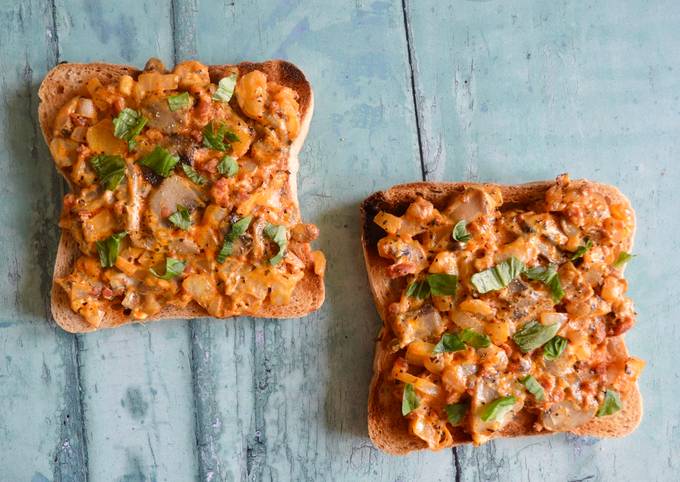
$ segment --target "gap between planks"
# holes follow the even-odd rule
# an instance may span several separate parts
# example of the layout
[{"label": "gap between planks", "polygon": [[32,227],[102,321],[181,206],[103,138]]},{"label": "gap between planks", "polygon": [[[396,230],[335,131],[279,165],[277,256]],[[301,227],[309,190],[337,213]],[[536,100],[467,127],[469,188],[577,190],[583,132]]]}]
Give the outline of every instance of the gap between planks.
[{"label": "gap between planks", "polygon": [[[64,361],[67,382],[64,389],[65,403],[62,416],[63,422],[54,456],[52,460],[54,480],[89,480],[88,448],[85,428],[83,392],[81,388],[81,367],[80,356],[81,344],[78,334],[56,333],[60,338],[64,338]],[[60,61],[60,50],[57,17],[57,8],[54,0],[50,0],[48,8],[48,67],[56,66]],[[54,202],[59,206],[66,191],[65,181],[55,171],[51,175],[59,178],[55,182],[58,186],[54,194]],[[61,330],[52,319],[50,306],[51,290],[47,289],[42,295],[45,300],[46,318],[55,330]],[[43,141],[40,129],[36,128],[34,139],[36,146]],[[31,111],[32,115],[37,112],[38,98]],[[66,449],[75,446],[75,453]],[[49,266],[47,276],[51,279],[51,271]],[[76,443],[71,442],[74,437],[80,440]]]},{"label": "gap between planks", "polygon": [[[428,172],[426,168],[420,124],[420,107],[416,89],[417,81],[416,77],[418,72],[414,64],[414,60],[415,56],[412,41],[413,36],[410,24],[410,17],[409,0],[402,0],[402,7],[408,59],[410,83],[411,83],[412,98],[419,151],[422,181],[428,181]],[[452,448],[452,467],[455,473],[455,482],[461,482],[462,473],[457,446]]]}]

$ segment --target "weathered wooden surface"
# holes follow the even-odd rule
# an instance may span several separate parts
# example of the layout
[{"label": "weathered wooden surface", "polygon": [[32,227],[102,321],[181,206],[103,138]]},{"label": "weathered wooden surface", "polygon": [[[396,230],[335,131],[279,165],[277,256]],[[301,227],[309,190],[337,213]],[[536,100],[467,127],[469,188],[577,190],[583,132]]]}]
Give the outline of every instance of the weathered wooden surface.
[{"label": "weathered wooden surface", "polygon": [[[649,2],[425,1],[344,2],[173,0],[14,2],[0,0],[0,222],[0,301],[0,480],[421,480],[672,480],[677,477],[680,441],[679,368],[674,364],[679,310],[674,296],[679,279],[677,202],[680,104],[679,98],[680,6],[672,1]],[[378,319],[368,294],[358,239],[358,202],[371,191],[414,179],[487,180],[510,183],[549,178],[563,171],[619,185],[638,211],[637,257],[627,271],[640,322],[628,337],[632,352],[650,361],[640,383],[647,411],[639,430],[624,440],[602,441],[562,436],[494,442],[486,446],[390,458],[372,447],[366,435],[366,396]],[[180,320],[74,337],[62,332],[49,320],[47,305],[62,185],[54,171],[36,123],[36,84],[58,60],[126,62],[141,66],[153,54],[169,63],[191,57],[215,64],[286,57],[304,69],[316,90],[316,112],[301,160],[300,195],[303,216],[321,227],[319,246],[328,254],[327,301],[319,312],[300,320]]]}]

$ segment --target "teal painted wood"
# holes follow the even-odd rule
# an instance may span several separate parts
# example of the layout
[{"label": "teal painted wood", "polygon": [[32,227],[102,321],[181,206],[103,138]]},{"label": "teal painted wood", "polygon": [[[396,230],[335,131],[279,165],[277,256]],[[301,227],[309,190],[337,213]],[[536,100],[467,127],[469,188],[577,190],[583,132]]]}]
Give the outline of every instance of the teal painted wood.
[{"label": "teal painted wood", "polygon": [[[328,255],[327,300],[320,312],[300,320],[196,320],[194,324],[194,359],[198,382],[196,397],[200,473],[204,481],[216,476],[220,480],[371,480],[411,480],[429,473],[432,480],[447,480],[454,471],[451,452],[442,452],[429,458],[438,464],[426,468],[421,454],[408,459],[387,456],[374,449],[367,438],[366,401],[373,354],[373,339],[380,325],[368,293],[358,239],[358,204],[369,192],[420,177],[420,169],[402,9],[397,2],[357,2],[353,4],[260,1],[247,3],[202,2],[186,16],[176,17],[175,34],[181,36],[178,58],[197,57],[208,63],[237,62],[244,59],[286,58],[303,68],[316,91],[316,112],[301,159],[299,187],[303,218],[318,225],[322,233],[317,245]],[[378,55],[366,50],[365,45],[374,45]]]},{"label": "teal painted wood", "polygon": [[408,15],[425,169],[428,179],[492,181],[510,183],[552,178],[561,172],[617,185],[628,195],[637,212],[636,257],[627,270],[631,294],[639,311],[638,324],[626,337],[631,352],[649,361],[640,383],[646,409],[640,428],[625,440],[600,440],[562,436],[499,441],[477,449],[458,449],[462,480],[573,480],[670,480],[677,478],[680,435],[677,380],[680,374],[676,361],[679,311],[674,286],[680,263],[674,254],[678,248],[677,188],[680,177],[676,161],[680,152],[677,131],[679,112],[677,65],[680,58],[680,11],[676,2],[525,2],[408,2]]},{"label": "teal painted wood", "polygon": [[85,476],[83,442],[76,362],[76,338],[58,329],[49,319],[49,295],[51,284],[51,269],[58,238],[57,224],[62,186],[54,173],[37,121],[37,87],[45,73],[56,61],[56,47],[51,8],[37,1],[0,4],[0,147],[0,170],[3,181],[0,190],[0,243],[3,255],[0,262],[0,480],[80,480]]},{"label": "teal painted wood", "polygon": [[[197,473],[192,386],[190,333],[187,322],[180,320],[142,326],[132,326],[80,336],[81,379],[90,480],[193,480]],[[149,56],[157,56],[172,64],[174,53],[172,30],[172,4],[152,1],[129,0],[115,3],[84,0],[55,3],[60,56],[64,60],[86,62],[100,60],[135,64],[141,68]]]},{"label": "teal painted wood", "polygon": [[[678,8],[674,3],[612,2],[565,3],[521,2],[396,2],[208,1],[187,0],[102,2],[57,0],[54,11],[49,1],[0,6],[0,117],[1,221],[0,246],[11,255],[0,260],[0,401],[0,464],[2,480],[211,480],[526,480],[530,479],[669,480],[677,470],[680,441],[677,377],[671,342],[679,335],[672,286],[680,263],[667,256],[663,267],[654,262],[678,247],[679,222],[671,210],[680,173],[673,162],[680,146],[673,128],[678,119]],[[370,191],[421,178],[420,150],[427,179],[516,181],[549,178],[562,171],[620,185],[638,210],[638,256],[627,272],[640,315],[639,326],[627,337],[632,351],[650,361],[641,383],[648,411],[638,432],[620,441],[600,441],[563,436],[495,442],[486,446],[390,458],[372,447],[366,433],[366,396],[378,319],[368,294],[358,241],[358,204]],[[61,188],[35,120],[37,82],[57,60],[126,62],[141,66],[151,54],[168,61],[195,57],[211,64],[284,57],[303,67],[316,91],[316,115],[301,159],[300,198],[303,216],[321,227],[319,245],[328,255],[327,302],[320,312],[300,320],[179,320],[73,337],[49,324],[47,309]]]}]

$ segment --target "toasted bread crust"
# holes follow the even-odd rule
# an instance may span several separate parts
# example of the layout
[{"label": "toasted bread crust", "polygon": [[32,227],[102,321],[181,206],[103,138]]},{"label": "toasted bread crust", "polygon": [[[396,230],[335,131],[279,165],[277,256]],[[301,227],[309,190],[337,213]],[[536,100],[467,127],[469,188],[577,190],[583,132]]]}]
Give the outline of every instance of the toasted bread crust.
[{"label": "toasted bread crust", "polygon": [[[416,450],[426,449],[428,444],[410,432],[407,419],[402,416],[399,401],[393,397],[388,375],[397,355],[389,350],[388,343],[392,336],[387,322],[386,311],[390,303],[397,301],[403,288],[402,281],[388,278],[385,271],[390,262],[378,255],[376,244],[383,235],[382,231],[373,221],[374,216],[382,210],[398,215],[402,215],[410,203],[420,195],[438,207],[453,195],[461,193],[469,186],[481,186],[475,183],[441,183],[419,182],[393,186],[387,190],[374,193],[361,203],[362,242],[365,264],[371,289],[377,310],[383,322],[383,326],[376,342],[372,377],[368,399],[368,433],[375,446],[388,453],[400,455]],[[629,434],[639,425],[643,411],[642,398],[637,385],[622,395],[623,409],[610,416],[594,419],[570,432],[578,435],[598,437],[620,437]],[[482,186],[495,186],[501,190],[504,202],[502,209],[525,206],[542,198],[554,182],[544,181],[515,185],[482,184]],[[495,438],[552,434],[546,430],[539,432],[534,427],[535,417],[526,411],[522,411],[497,434]],[[615,187],[583,180],[571,181],[571,184],[588,183],[606,197],[613,199],[630,207],[628,199]],[[471,436],[455,426],[451,432],[454,446],[473,442]],[[631,251],[634,237],[633,232],[622,248],[626,251]],[[620,339],[622,353],[627,353],[622,335]]]},{"label": "toasted bread crust", "polygon": [[[85,92],[87,82],[92,78],[97,78],[104,84],[115,82],[123,75],[137,76],[140,70],[130,66],[101,63],[82,64],[74,63],[64,63],[58,65],[47,74],[39,89],[40,104],[38,111],[41,129],[48,146],[52,139],[53,121],[61,106],[74,96]],[[301,116],[301,125],[299,134],[291,145],[288,160],[289,179],[288,194],[294,202],[299,217],[296,177],[299,165],[298,156],[308,132],[314,108],[313,91],[303,72],[293,64],[282,60],[272,60],[262,63],[245,62],[236,65],[240,73],[246,73],[256,69],[265,73],[269,79],[291,88],[297,92]],[[140,321],[130,319],[120,311],[109,311],[98,328],[89,325],[82,317],[71,310],[67,294],[54,280],[68,274],[80,253],[77,244],[67,231],[62,233],[56,256],[51,297],[51,308],[54,319],[64,330],[75,333],[94,331],[98,329],[114,327]],[[226,316],[247,316],[271,318],[291,318],[303,316],[318,309],[324,301],[325,293],[323,278],[315,273],[309,245],[299,254],[306,266],[304,278],[296,285],[289,304],[280,306],[266,305],[257,310],[247,313],[231,313]],[[211,316],[197,303],[193,302],[184,308],[165,306],[159,314],[142,321],[145,323],[165,319],[188,319]],[[209,65],[210,78],[215,81],[222,77],[224,72],[234,65]]]}]

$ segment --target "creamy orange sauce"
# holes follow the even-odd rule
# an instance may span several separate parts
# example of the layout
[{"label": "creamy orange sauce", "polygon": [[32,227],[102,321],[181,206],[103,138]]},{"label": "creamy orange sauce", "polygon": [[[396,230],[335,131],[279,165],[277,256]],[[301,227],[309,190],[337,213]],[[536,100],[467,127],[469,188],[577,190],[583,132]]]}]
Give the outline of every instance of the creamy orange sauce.
[{"label": "creamy orange sauce", "polygon": [[[566,431],[622,408],[611,404],[633,386],[644,364],[637,358],[627,356],[619,336],[634,324],[635,314],[631,300],[625,296],[627,285],[621,271],[625,242],[631,238],[635,220],[629,207],[605,196],[588,184],[573,183],[563,174],[540,200],[523,209],[504,207],[501,192],[495,188],[470,187],[438,208],[420,197],[401,216],[379,211],[373,221],[386,232],[377,245],[379,255],[390,261],[385,273],[405,285],[400,299],[389,306],[386,333],[397,357],[388,378],[394,383],[393,396],[400,401],[411,431],[434,450],[451,445],[453,434],[464,430],[476,444],[484,443],[507,425],[521,409],[535,414],[535,430]],[[458,223],[466,229],[453,231]],[[495,277],[494,266],[502,273]],[[514,266],[514,272],[502,270]]]},{"label": "creamy orange sauce", "polygon": [[[94,77],[84,91],[63,106],[55,119],[50,149],[57,165],[69,181],[73,191],[65,196],[60,224],[75,239],[82,254],[69,275],[57,281],[70,297],[71,308],[93,326],[99,326],[109,310],[117,310],[134,319],[143,320],[156,314],[166,305],[183,307],[195,301],[214,317],[254,313],[264,304],[287,304],[296,285],[305,275],[305,259],[312,259],[316,272],[323,271],[323,254],[310,255],[308,245],[319,234],[315,226],[302,224],[289,188],[288,157],[290,146],[300,132],[302,119],[296,91],[272,81],[262,71],[239,72],[236,66],[211,79],[207,66],[195,61],[183,62],[168,72],[159,60],[151,59],[142,73],[104,85]],[[102,257],[113,256],[111,263]]]}]

